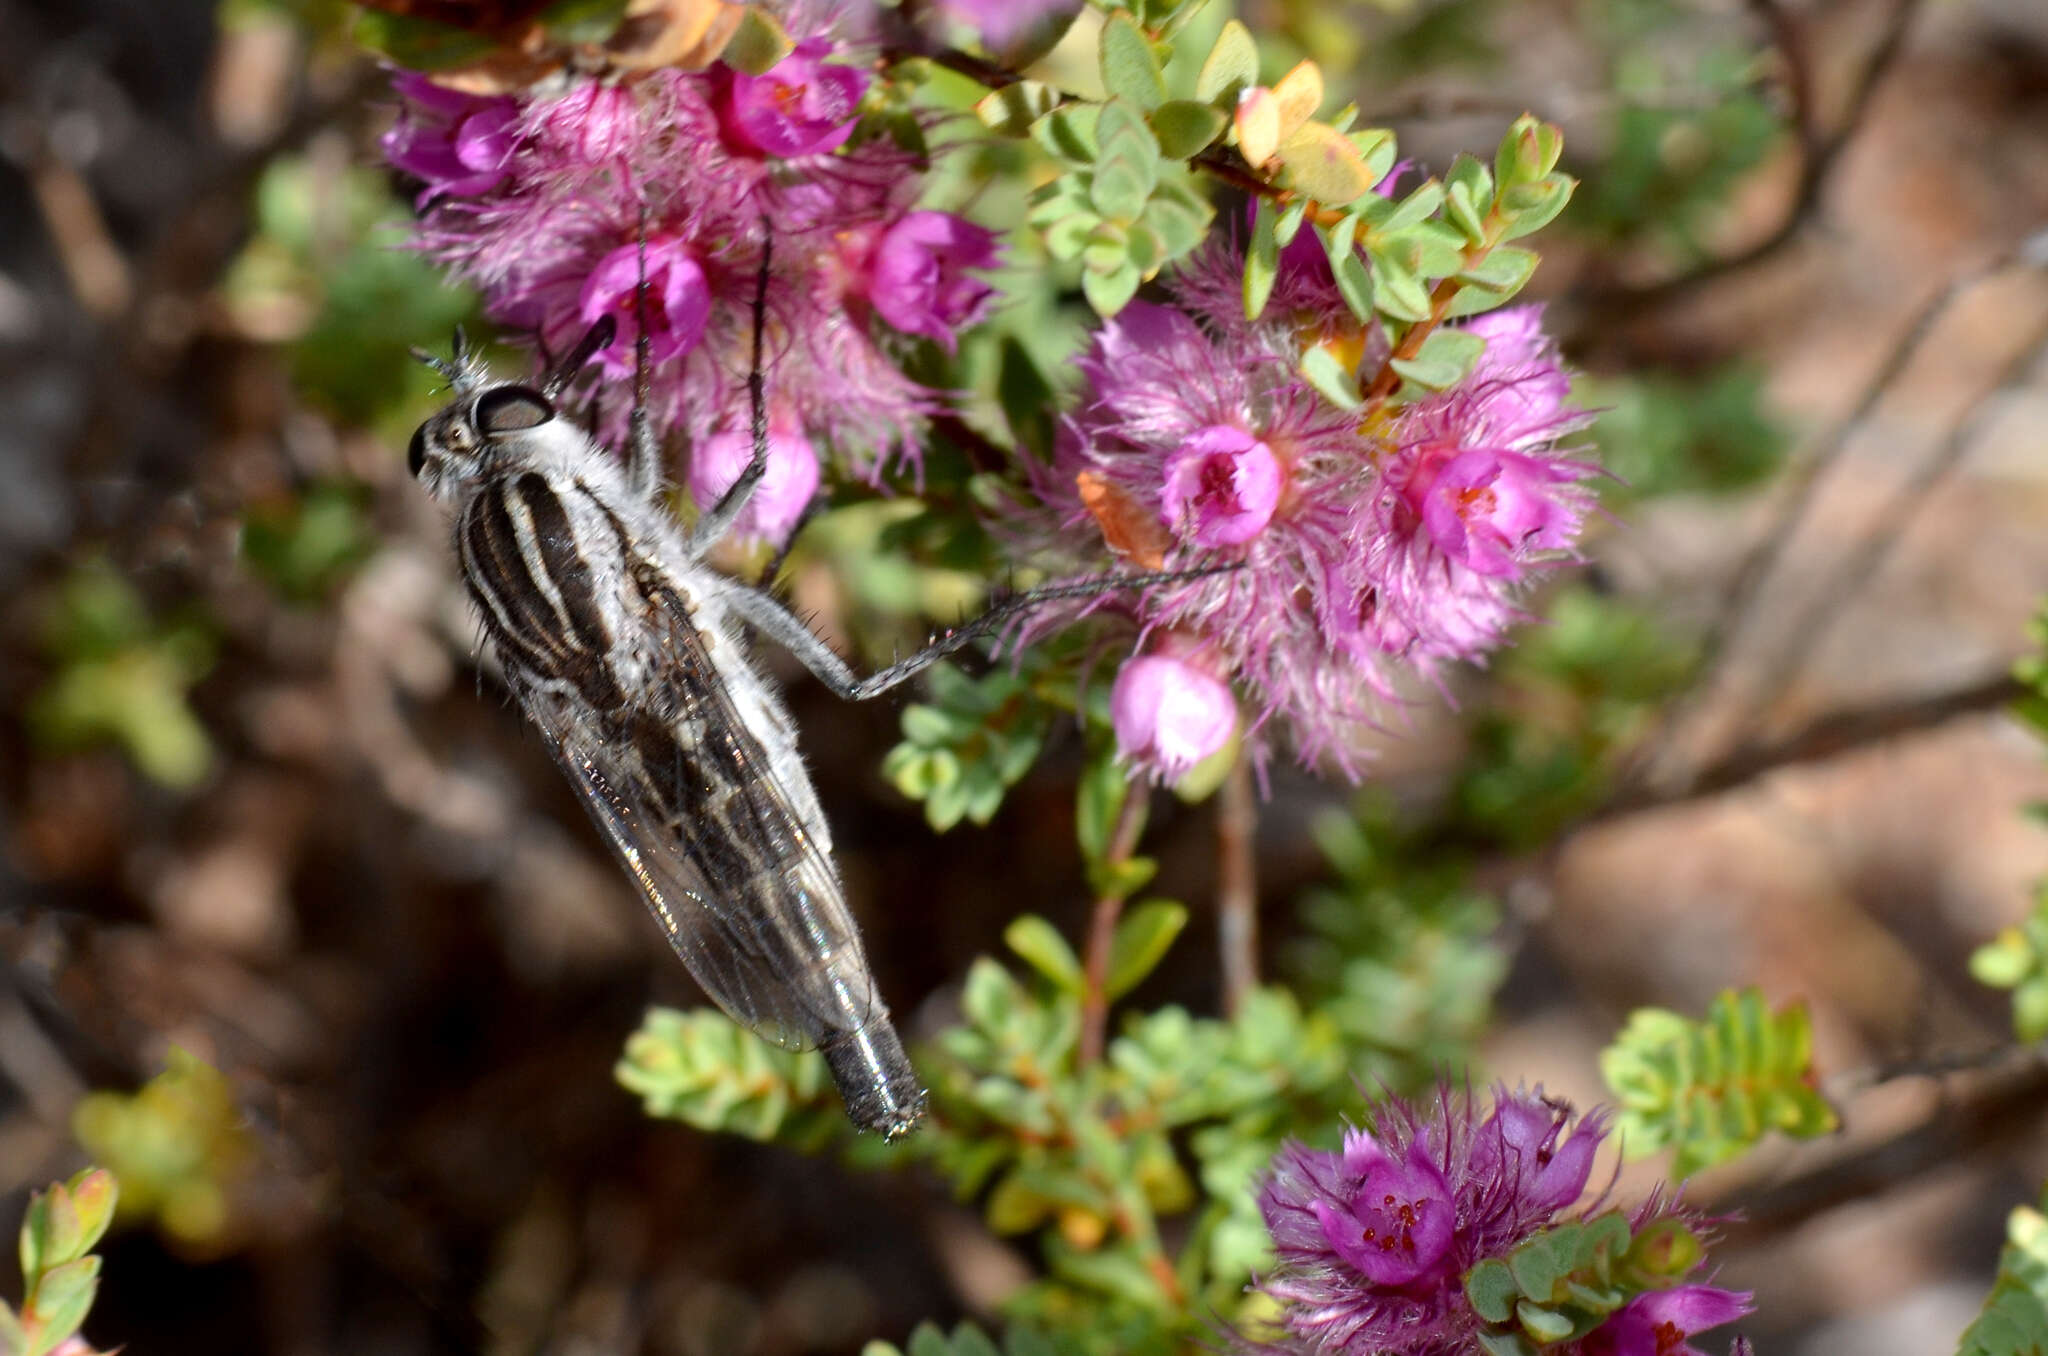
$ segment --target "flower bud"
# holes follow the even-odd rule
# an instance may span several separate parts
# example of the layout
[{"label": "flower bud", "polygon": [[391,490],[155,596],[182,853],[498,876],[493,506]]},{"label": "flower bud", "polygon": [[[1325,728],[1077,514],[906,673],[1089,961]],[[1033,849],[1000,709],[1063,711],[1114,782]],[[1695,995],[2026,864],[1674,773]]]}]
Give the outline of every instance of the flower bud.
[{"label": "flower bud", "polygon": [[1238,712],[1235,698],[1227,684],[1189,661],[1162,654],[1149,654],[1128,660],[1117,675],[1111,694],[1111,716],[1120,755],[1132,763],[1149,768],[1170,781],[1225,747],[1236,728]]}]

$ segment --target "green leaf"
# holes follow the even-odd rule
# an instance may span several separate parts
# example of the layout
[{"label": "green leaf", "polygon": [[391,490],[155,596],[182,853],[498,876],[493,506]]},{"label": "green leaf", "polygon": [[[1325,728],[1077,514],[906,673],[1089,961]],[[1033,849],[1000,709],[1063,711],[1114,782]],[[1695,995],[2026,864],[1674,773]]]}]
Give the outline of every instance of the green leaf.
[{"label": "green leaf", "polygon": [[1327,124],[1309,120],[1281,142],[1276,153],[1284,169],[1283,182],[1325,204],[1342,207],[1369,193],[1377,180],[1354,144]]},{"label": "green leaf", "polygon": [[1041,916],[1025,914],[1012,921],[1003,934],[1006,944],[1045,978],[1061,990],[1077,994],[1083,989],[1082,967],[1071,947],[1052,924]]},{"label": "green leaf", "polygon": [[1261,196],[1256,206],[1254,224],[1247,251],[1243,284],[1244,311],[1247,320],[1257,320],[1264,310],[1277,275],[1278,263],[1278,247],[1276,235],[1276,215],[1271,201]]},{"label": "green leaf", "polygon": [[1431,332],[1413,359],[1393,359],[1390,366],[1404,378],[1430,390],[1446,390],[1463,380],[1484,351],[1485,341],[1480,335],[1462,330],[1440,328]]},{"label": "green leaf", "polygon": [[1032,137],[1046,153],[1058,160],[1083,165],[1093,162],[1097,152],[1096,127],[1101,105],[1069,103],[1058,107],[1031,125]]},{"label": "green leaf", "polygon": [[1143,280],[1139,269],[1135,265],[1128,264],[1113,272],[1086,271],[1082,277],[1082,289],[1084,295],[1098,315],[1104,318],[1114,316],[1132,299]]},{"label": "green leaf", "polygon": [[1431,304],[1428,289],[1406,265],[1390,253],[1376,248],[1369,248],[1373,274],[1373,304],[1379,312],[1394,319],[1410,323],[1419,322],[1430,318]]},{"label": "green leaf", "polygon": [[1275,228],[1276,243],[1282,248],[1288,246],[1298,233],[1305,220],[1311,200],[1304,196],[1296,195],[1279,214]]},{"label": "green leaf", "polygon": [[357,18],[351,32],[357,44],[402,66],[425,73],[469,66],[500,49],[496,38],[433,20],[366,9]]},{"label": "green leaf", "polygon": [[795,41],[774,17],[758,6],[748,6],[743,10],[740,23],[719,58],[723,63],[747,75],[758,76],[765,74],[790,54],[795,48]]},{"label": "green leaf", "polygon": [[49,1350],[76,1332],[90,1310],[98,1285],[101,1261],[98,1256],[84,1256],[41,1272],[32,1295],[24,1301],[21,1317],[24,1323]]},{"label": "green leaf", "polygon": [[1557,217],[1569,203],[1577,182],[1565,175],[1551,175],[1533,182],[1516,184],[1504,190],[1500,196],[1497,210],[1504,223],[1498,237],[1502,241],[1523,237],[1541,229]]},{"label": "green leaf", "polygon": [[680,1121],[702,1130],[726,1132],[761,1141],[778,1140],[814,1148],[839,1135],[843,1123],[823,1058],[815,1051],[789,1051],[773,1045],[710,1008],[687,1012],[652,1007],[639,1030],[628,1038],[613,1077],[626,1089],[641,1097],[647,1115]]},{"label": "green leaf", "polygon": [[1115,826],[1130,788],[1128,772],[1117,763],[1111,751],[1106,750],[1092,759],[1077,786],[1076,815],[1076,834],[1083,858],[1088,862],[1100,861],[1108,850]]},{"label": "green leaf", "polygon": [[1100,74],[1104,88],[1114,97],[1126,99],[1147,113],[1159,107],[1166,98],[1166,87],[1158,59],[1151,45],[1125,12],[1115,12],[1105,24],[1100,37]]},{"label": "green leaf", "polygon": [[1638,1009],[1614,1044],[1601,1054],[1602,1072],[1624,1109],[1616,1127],[1632,1158],[1670,1146],[1677,1149],[1673,1172],[1681,1177],[1745,1151],[1770,1129],[1803,1138],[1831,1132],[1838,1123],[1835,1112],[1817,1092],[1811,1062],[1811,1029],[1803,1004],[1791,1003],[1775,1013],[1767,1011],[1759,990],[1726,991],[1711,1004],[1706,1018],[1696,1024],[1663,1009]]},{"label": "green leaf", "polygon": [[1094,206],[1109,222],[1130,222],[1142,215],[1154,181],[1147,165],[1127,159],[1120,158],[1100,163],[1091,176],[1090,198]]},{"label": "green leaf", "polygon": [[1153,899],[1142,902],[1128,911],[1119,923],[1113,939],[1105,985],[1107,996],[1114,1001],[1137,986],[1156,967],[1188,921],[1188,911],[1184,905],[1172,900]]},{"label": "green leaf", "polygon": [[1189,100],[1169,100],[1158,106],[1151,115],[1150,124],[1157,138],[1162,156],[1169,159],[1185,160],[1211,145],[1230,124],[1227,115],[1206,103]]},{"label": "green leaf", "polygon": [[974,111],[984,126],[999,134],[1018,137],[1030,135],[1034,124],[1059,106],[1062,95],[1056,87],[1038,81],[1020,80],[992,92],[976,103]]},{"label": "green leaf", "polygon": [[1506,1263],[1498,1258],[1488,1258],[1475,1265],[1465,1278],[1465,1291],[1474,1311],[1486,1322],[1500,1324],[1508,1322],[1513,1313],[1514,1302],[1520,1297],[1520,1291]]},{"label": "green leaf", "polygon": [[1563,135],[1559,129],[1525,113],[1513,122],[1497,148],[1494,170],[1495,182],[1504,190],[1540,179],[1550,174],[1561,156]]},{"label": "green leaf", "polygon": [[536,20],[552,40],[566,44],[602,43],[612,37],[621,26],[628,8],[627,0],[556,0],[537,15]]},{"label": "green leaf", "polygon": [[1541,1345],[1564,1340],[1574,1334],[1574,1324],[1572,1319],[1536,1305],[1526,1299],[1516,1303],[1516,1317],[1522,1329]]},{"label": "green leaf", "polygon": [[1234,106],[1240,92],[1257,82],[1258,64],[1256,45],[1248,29],[1235,18],[1225,23],[1196,78],[1195,97],[1226,111]]},{"label": "green leaf", "polygon": [[2048,1349],[2048,1219],[2037,1209],[2021,1205],[2008,1216],[2007,1242],[2000,1256],[1997,1277],[1981,1313],[1960,1338],[1957,1356],[2037,1356]]},{"label": "green leaf", "polygon": [[1363,402],[1355,374],[1348,368],[1326,347],[1319,346],[1306,350],[1299,366],[1300,372],[1316,391],[1342,409],[1358,409]]},{"label": "green leaf", "polygon": [[1380,232],[1390,235],[1404,231],[1431,217],[1443,204],[1445,197],[1443,185],[1435,179],[1429,179],[1414,189],[1396,205],[1393,211],[1375,224]]}]

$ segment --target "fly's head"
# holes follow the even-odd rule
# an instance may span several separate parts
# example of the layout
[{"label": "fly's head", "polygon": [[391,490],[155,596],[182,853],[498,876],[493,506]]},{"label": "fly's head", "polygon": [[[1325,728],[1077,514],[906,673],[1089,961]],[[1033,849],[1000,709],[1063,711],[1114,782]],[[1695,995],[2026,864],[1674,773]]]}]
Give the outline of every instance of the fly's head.
[{"label": "fly's head", "polygon": [[515,466],[528,465],[548,454],[574,453],[589,446],[581,430],[559,416],[555,401],[595,352],[609,344],[615,331],[608,315],[589,331],[564,362],[548,374],[538,386],[495,380],[467,346],[460,327],[455,332],[452,360],[413,349],[414,356],[440,373],[451,384],[451,400],[417,429],[408,449],[408,468],[432,497],[445,504],[456,507],[487,479]]},{"label": "fly's head", "polygon": [[432,497],[448,505],[458,505],[485,480],[509,468],[530,463],[564,436],[582,444],[582,433],[559,418],[553,402],[538,389],[518,383],[477,380],[467,391],[458,385],[455,398],[421,425],[412,438],[408,452],[408,468]]}]

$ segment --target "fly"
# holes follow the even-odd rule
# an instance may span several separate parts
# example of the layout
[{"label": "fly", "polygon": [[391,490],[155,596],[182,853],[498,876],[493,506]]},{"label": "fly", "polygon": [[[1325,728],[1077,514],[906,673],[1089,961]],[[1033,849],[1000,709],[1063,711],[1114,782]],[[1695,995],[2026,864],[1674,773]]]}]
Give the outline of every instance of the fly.
[{"label": "fly", "polygon": [[615,330],[606,316],[538,387],[494,380],[457,337],[452,362],[418,353],[452,383],[452,399],[413,435],[409,469],[450,514],[461,573],[510,687],[695,981],[733,1019],[783,1046],[820,1049],[855,1125],[893,1139],[916,1127],[926,1096],[877,990],[830,854],[831,836],[782,702],[745,657],[741,624],[779,643],[844,699],[876,697],[1036,604],[1210,572],[1088,578],[1011,596],[902,661],[862,679],[772,595],[709,568],[703,559],[740,515],[767,467],[766,421],[761,356],[767,269],[765,254],[754,300],[753,370],[749,380],[754,458],[735,484],[687,532],[659,500],[659,448],[646,420],[647,341],[641,325],[629,449],[623,464],[557,411],[556,400]]}]

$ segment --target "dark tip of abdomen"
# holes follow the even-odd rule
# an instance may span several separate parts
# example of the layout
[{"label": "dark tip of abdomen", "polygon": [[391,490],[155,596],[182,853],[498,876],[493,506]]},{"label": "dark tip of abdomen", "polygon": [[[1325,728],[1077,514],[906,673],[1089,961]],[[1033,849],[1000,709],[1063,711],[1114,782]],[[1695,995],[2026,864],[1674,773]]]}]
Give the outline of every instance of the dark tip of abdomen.
[{"label": "dark tip of abdomen", "polygon": [[819,1046],[842,1097],[849,1117],[860,1130],[878,1132],[891,1141],[913,1130],[924,1112],[925,1092],[888,1017],[881,1015],[857,1031],[831,1033]]}]

